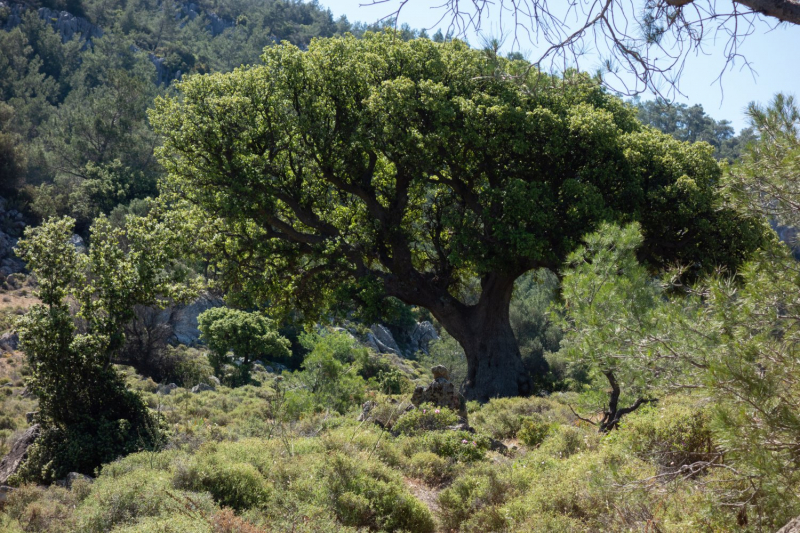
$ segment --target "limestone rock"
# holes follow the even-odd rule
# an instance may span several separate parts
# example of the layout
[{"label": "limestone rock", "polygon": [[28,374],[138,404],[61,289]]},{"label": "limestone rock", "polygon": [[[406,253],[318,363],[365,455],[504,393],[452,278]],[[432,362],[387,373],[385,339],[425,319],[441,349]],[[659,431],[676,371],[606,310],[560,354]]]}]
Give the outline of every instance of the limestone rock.
[{"label": "limestone rock", "polygon": [[234,26],[234,21],[223,19],[213,12],[207,12],[206,15],[207,22],[206,28],[212,35],[214,37],[224,32],[225,29]]},{"label": "limestone rock", "polygon": [[777,533],[800,533],[800,515],[789,522],[779,530],[778,529]]},{"label": "limestone rock", "polygon": [[203,312],[209,309],[223,305],[222,300],[208,296],[204,296],[187,305],[163,311],[163,317],[166,322],[170,323],[173,329],[173,337],[176,342],[180,344],[191,345],[195,344],[199,341],[200,333],[198,326],[197,317]]},{"label": "limestone rock", "polygon": [[445,366],[441,365],[437,365],[431,368],[434,380],[439,379],[449,380],[449,370]]},{"label": "limestone rock", "polygon": [[174,390],[178,388],[178,386],[174,383],[170,383],[170,384],[159,387],[157,394],[164,395],[168,395]]},{"label": "limestone rock", "polygon": [[416,324],[416,325],[410,335],[411,346],[410,347],[412,354],[421,351],[428,353],[431,342],[439,339],[438,333],[430,321],[424,321]]},{"label": "limestone rock", "polygon": [[191,391],[193,393],[198,393],[206,391],[211,391],[215,390],[214,387],[205,383],[200,383],[192,388]]},{"label": "limestone rock", "polygon": [[19,334],[15,331],[11,331],[13,332],[8,332],[0,336],[0,352],[5,351],[13,351],[18,349],[19,343]]},{"label": "limestone rock", "polygon": [[220,379],[213,375],[208,378],[210,382],[210,383],[213,387],[217,387],[221,385]]},{"label": "limestone rock", "polygon": [[439,377],[435,378],[431,384],[426,387],[418,386],[415,390],[412,395],[411,401],[414,406],[418,406],[424,403],[429,403],[437,406],[449,408],[458,413],[461,418],[467,420],[466,402],[464,398],[456,389],[454,384],[445,377],[442,377],[442,369],[446,372],[446,368],[440,365],[432,369],[435,377],[438,373]]},{"label": "limestone rock", "polygon": [[89,481],[90,483],[94,481],[92,477],[76,472],[69,472],[64,480],[57,480],[56,484],[67,488],[71,489],[74,482],[83,479]]},{"label": "limestone rock", "polygon": [[26,430],[13,445],[10,451],[0,462],[0,485],[5,485],[10,477],[15,473],[27,457],[28,448],[34,443],[40,432],[40,426],[36,424]]},{"label": "limestone rock", "polygon": [[369,400],[362,404],[362,411],[357,420],[361,422],[368,420],[370,416],[370,412],[378,405],[377,402]]},{"label": "limestone rock", "polygon": [[70,243],[74,246],[77,252],[81,253],[85,253],[88,249],[85,242],[81,236],[77,234],[73,234],[70,239]]}]

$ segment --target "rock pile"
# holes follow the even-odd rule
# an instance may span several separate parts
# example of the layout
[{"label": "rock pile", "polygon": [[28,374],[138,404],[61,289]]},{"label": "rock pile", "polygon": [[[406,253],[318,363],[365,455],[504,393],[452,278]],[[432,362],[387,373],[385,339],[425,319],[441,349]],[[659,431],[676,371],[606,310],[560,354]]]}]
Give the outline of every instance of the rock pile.
[{"label": "rock pile", "polygon": [[428,403],[442,407],[446,407],[456,412],[462,419],[467,420],[466,402],[463,396],[457,391],[455,386],[449,379],[449,372],[445,366],[437,365],[431,369],[434,377],[433,382],[426,387],[418,386],[413,393],[411,398],[411,402],[414,406],[418,406],[424,403]]}]

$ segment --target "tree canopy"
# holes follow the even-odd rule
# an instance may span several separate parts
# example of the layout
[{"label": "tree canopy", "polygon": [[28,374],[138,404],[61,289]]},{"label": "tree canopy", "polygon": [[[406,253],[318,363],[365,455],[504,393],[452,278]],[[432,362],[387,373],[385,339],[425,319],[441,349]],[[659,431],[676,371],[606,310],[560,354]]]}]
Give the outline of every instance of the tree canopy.
[{"label": "tree canopy", "polygon": [[[402,41],[393,32],[312,41],[307,53],[288,43],[265,49],[262,66],[238,69],[231,73],[189,77],[178,85],[181,97],[158,99],[150,120],[165,140],[158,157],[167,171],[163,192],[197,222],[199,244],[214,257],[213,268],[235,292],[316,318],[332,303],[347,298],[375,308],[387,295],[428,309],[465,349],[469,365],[467,392],[478,398],[531,392],[509,322],[508,306],[515,280],[528,270],[545,266],[554,270],[600,221],[640,221],[644,237],[641,257],[655,268],[676,261],[701,269],[717,263],[736,266],[759,241],[760,225],[716,205],[715,186],[721,173],[708,145],[683,143],[636,122],[635,111],[584,75],[572,74],[562,78],[541,74],[525,65],[471,49],[463,42]],[[479,294],[467,295],[470,280],[480,279]],[[526,76],[522,84],[502,73]]]}]

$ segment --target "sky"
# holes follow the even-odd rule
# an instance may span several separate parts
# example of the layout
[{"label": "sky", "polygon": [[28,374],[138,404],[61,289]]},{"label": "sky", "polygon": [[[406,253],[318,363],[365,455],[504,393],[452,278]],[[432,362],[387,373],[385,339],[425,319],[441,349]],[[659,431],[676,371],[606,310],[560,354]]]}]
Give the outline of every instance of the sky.
[{"label": "sky", "polygon": [[[800,26],[784,24],[772,29],[773,24],[765,21],[757,24],[738,50],[749,62],[752,71],[740,60],[729,66],[720,83],[717,79],[725,65],[723,50],[728,38],[708,39],[703,44],[704,54],[689,56],[678,88],[686,96],[674,95],[673,101],[690,105],[701,104],[707,114],[718,120],[728,119],[737,131],[748,125],[744,112],[748,104],[753,101],[765,104],[778,92],[800,96]],[[320,5],[330,9],[335,17],[345,15],[350,22],[374,22],[392,13],[397,7],[397,0],[375,5],[362,5],[372,0],[319,0]],[[433,7],[442,4],[445,0],[410,0],[401,11],[399,23],[407,23],[414,29],[425,28],[431,36],[439,27],[446,31],[450,20],[446,19],[437,24],[444,12]],[[520,36],[518,44],[506,36],[503,51],[519,51],[531,59],[538,58],[537,51],[541,54],[543,48]],[[503,34],[501,22],[495,11],[482,25],[484,36],[497,37]],[[582,67],[593,72],[600,64],[599,59],[590,56],[582,60]],[[472,46],[480,46],[483,37],[472,31],[464,36]],[[653,93],[644,93],[640,98],[651,99]]]}]

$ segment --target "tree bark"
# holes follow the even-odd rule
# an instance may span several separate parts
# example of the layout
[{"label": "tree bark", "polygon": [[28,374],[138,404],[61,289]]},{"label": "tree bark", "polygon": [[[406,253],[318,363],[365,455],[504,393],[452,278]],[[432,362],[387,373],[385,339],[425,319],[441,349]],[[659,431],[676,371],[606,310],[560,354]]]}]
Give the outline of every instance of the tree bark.
[{"label": "tree bark", "polygon": [[515,277],[506,277],[489,276],[482,282],[483,288],[481,297],[478,303],[447,314],[434,314],[446,330],[457,340],[464,350],[468,364],[467,375],[463,393],[467,399],[485,402],[492,398],[501,397],[526,396],[532,393],[532,380],[523,364],[517,340],[511,327],[509,309],[512,291]]}]

